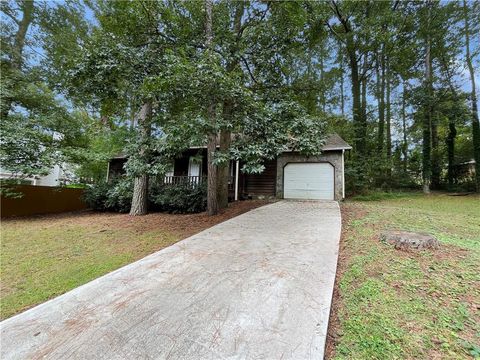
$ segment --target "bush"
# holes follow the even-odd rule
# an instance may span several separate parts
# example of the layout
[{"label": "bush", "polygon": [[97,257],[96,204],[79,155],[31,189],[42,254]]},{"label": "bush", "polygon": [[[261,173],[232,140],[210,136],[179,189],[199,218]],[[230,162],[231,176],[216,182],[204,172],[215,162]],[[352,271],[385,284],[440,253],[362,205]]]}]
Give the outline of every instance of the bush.
[{"label": "bush", "polygon": [[116,211],[125,213],[130,211],[132,198],[133,194],[133,181],[129,179],[125,178],[120,180],[112,187],[108,190],[107,197],[106,205],[108,210]]},{"label": "bush", "polygon": [[152,201],[158,206],[160,211],[166,211],[172,213],[196,213],[205,211],[207,204],[207,191],[206,182],[195,186],[191,184],[180,184],[164,186],[161,189],[158,194],[152,197]]},{"label": "bush", "polygon": [[[207,202],[207,192],[206,183],[193,186],[189,184],[162,185],[152,182],[149,189],[149,208],[158,211],[166,211],[172,213],[196,213],[205,211]],[[131,201],[133,193],[133,181],[126,178],[122,178],[109,183],[102,182],[94,185],[86,189],[84,193],[84,199],[88,206],[94,210],[103,211],[128,212],[131,206]]]},{"label": "bush", "polygon": [[84,194],[84,199],[88,206],[97,211],[105,211],[128,212],[131,206],[131,201],[133,193],[133,184],[131,180],[127,179],[121,179],[114,182],[107,183],[105,182],[98,183],[87,189]]},{"label": "bush", "polygon": [[93,186],[87,188],[84,192],[83,198],[86,203],[91,209],[99,211],[105,211],[107,210],[106,206],[106,202],[108,198],[107,193],[111,186],[112,185],[105,182],[101,182],[93,185]]}]

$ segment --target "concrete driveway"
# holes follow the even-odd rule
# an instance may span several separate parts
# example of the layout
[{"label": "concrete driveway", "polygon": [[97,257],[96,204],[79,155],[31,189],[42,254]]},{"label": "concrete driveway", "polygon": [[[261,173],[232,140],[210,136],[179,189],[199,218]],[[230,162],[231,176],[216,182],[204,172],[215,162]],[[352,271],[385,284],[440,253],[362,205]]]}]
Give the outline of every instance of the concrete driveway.
[{"label": "concrete driveway", "polygon": [[25,312],[1,322],[1,359],[222,359],[323,359],[323,354],[336,267],[341,226],[341,219],[338,204],[332,201],[305,202],[283,201],[259,208],[220,224]]}]

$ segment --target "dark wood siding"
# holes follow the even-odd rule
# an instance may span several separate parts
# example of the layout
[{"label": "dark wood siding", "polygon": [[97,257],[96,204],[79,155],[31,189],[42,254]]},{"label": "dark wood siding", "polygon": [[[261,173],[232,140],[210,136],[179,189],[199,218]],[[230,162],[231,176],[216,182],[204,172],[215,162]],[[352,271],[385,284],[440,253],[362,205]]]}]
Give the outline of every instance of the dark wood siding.
[{"label": "dark wood siding", "polygon": [[184,176],[188,175],[188,170],[189,158],[184,156],[181,157],[174,160],[174,176]]},{"label": "dark wood siding", "polygon": [[110,161],[108,171],[108,180],[110,180],[123,175],[125,174],[125,171],[123,167],[127,160],[126,158],[116,158],[111,160]]},{"label": "dark wood siding", "polygon": [[243,175],[242,184],[243,182],[243,187],[242,192],[244,196],[257,196],[261,195],[270,196],[275,196],[276,172],[276,160],[269,160],[264,163],[265,169],[262,174],[257,174],[253,175],[247,174]]}]

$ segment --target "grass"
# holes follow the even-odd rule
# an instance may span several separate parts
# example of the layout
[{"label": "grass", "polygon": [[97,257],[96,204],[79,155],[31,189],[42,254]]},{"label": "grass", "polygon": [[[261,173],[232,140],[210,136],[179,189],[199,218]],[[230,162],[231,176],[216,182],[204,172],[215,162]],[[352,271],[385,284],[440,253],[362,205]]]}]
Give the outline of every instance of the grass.
[{"label": "grass", "polygon": [[209,218],[205,213],[188,215],[152,214],[141,217],[131,217],[125,214],[93,213],[93,212],[2,220],[1,233],[0,276],[1,280],[0,297],[0,317],[4,319],[65,292],[174,243],[215,224],[266,203],[261,201],[242,201],[234,204],[221,214]]},{"label": "grass", "polygon": [[[458,196],[409,194],[376,201],[348,201],[341,207],[345,223],[339,264],[338,287],[334,303],[335,314],[331,326],[331,335],[334,339],[334,349],[328,357],[338,359],[468,359],[480,357],[480,198],[476,196]],[[392,246],[379,241],[379,232],[386,229],[396,229],[427,232],[436,236],[442,243],[441,249],[435,251],[409,252],[395,250]]]},{"label": "grass", "polygon": [[158,249],[172,244],[180,239],[174,234],[160,231],[150,231],[138,234],[130,230],[119,229],[102,233],[100,228],[94,224],[88,227],[74,224],[65,224],[44,227],[36,223],[30,223],[29,226],[3,226],[2,257],[2,296],[1,317],[5,318],[24,309],[85,283],[110,271],[135,260]]},{"label": "grass", "polygon": [[374,201],[394,199],[398,199],[420,195],[419,193],[413,192],[400,192],[402,191],[392,192],[375,191],[368,193],[354,196],[351,200],[358,201]]}]

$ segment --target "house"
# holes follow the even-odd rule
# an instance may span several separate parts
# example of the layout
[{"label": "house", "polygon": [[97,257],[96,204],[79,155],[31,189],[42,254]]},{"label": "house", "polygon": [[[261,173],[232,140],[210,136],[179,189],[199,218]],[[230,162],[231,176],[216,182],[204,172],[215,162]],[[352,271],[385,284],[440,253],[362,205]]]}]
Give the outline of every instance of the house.
[{"label": "house", "polygon": [[453,170],[455,181],[457,184],[461,184],[471,182],[473,183],[475,178],[475,167],[476,163],[474,159],[471,159],[471,160],[464,162],[456,164],[453,166]]},{"label": "house", "polygon": [[4,179],[17,182],[23,184],[38,186],[47,186],[51,187],[60,186],[69,183],[74,176],[73,172],[70,170],[68,165],[64,163],[65,164],[59,165],[55,165],[50,168],[47,175],[41,175],[27,176],[23,174],[15,173],[7,170],[0,167],[0,179]]},{"label": "house", "polygon": [[[281,153],[276,159],[264,161],[265,170],[260,174],[244,174],[239,170],[242,166],[242,161],[230,162],[229,197],[232,200],[251,198],[319,199],[334,200],[340,200],[345,197],[344,158],[345,151],[352,148],[337,134],[331,134],[327,138],[322,148],[321,154],[317,156],[306,156],[294,151],[288,151]],[[184,182],[195,184],[205,181],[207,173],[207,151],[205,147],[190,148],[173,161],[171,172],[165,175],[163,183],[168,185]],[[108,179],[123,173],[123,166],[127,159],[125,155],[119,155],[109,161]]]}]

